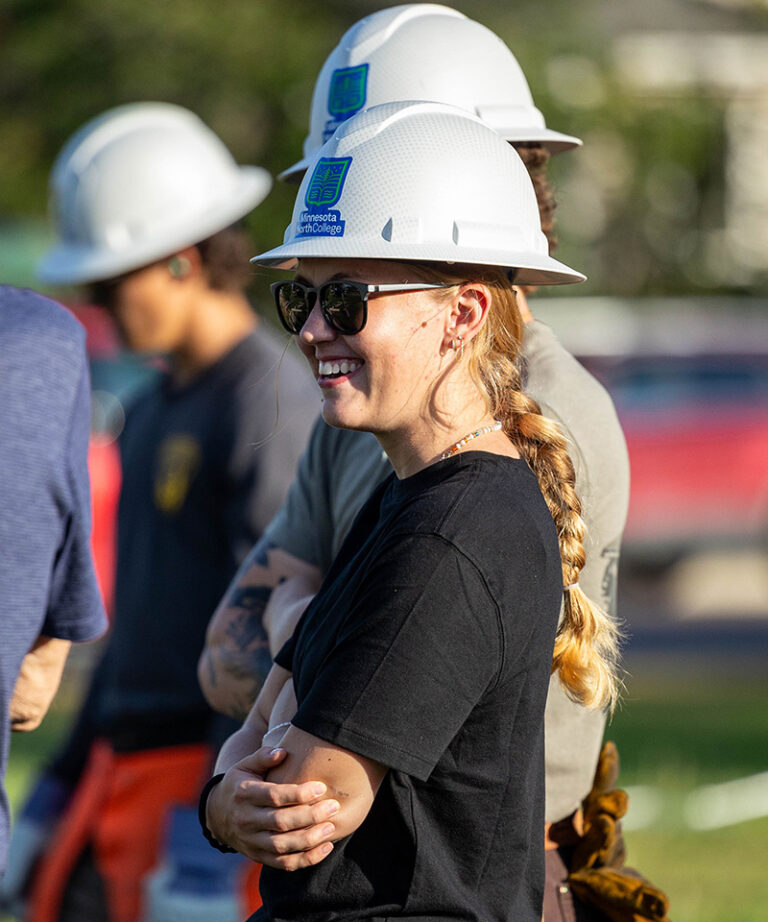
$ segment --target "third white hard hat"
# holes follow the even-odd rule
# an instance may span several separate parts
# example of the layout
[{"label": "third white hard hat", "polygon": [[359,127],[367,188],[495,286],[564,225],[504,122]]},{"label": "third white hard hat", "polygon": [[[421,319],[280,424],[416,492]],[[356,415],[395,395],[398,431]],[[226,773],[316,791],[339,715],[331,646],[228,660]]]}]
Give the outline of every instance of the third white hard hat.
[{"label": "third white hard hat", "polygon": [[366,109],[340,125],[333,137],[314,155],[299,189],[291,223],[285,232],[284,244],[254,258],[253,263],[291,269],[301,258],[379,259],[401,261],[461,262],[517,269],[514,280],[522,284],[560,284],[584,280],[584,276],[549,256],[547,239],[541,230],[538,205],[530,177],[517,152],[481,120],[451,105],[427,103],[392,103]]},{"label": "third white hard hat", "polygon": [[41,281],[57,284],[79,284],[112,278],[166,256],[183,247],[198,242],[242,218],[267,196],[273,182],[268,172],[259,167],[238,166],[222,141],[193,113],[181,107],[164,103],[139,103],[117,107],[88,122],[67,142],[56,160],[51,177],[51,206],[58,240],[38,264],[37,273]]},{"label": "third white hard hat", "polygon": [[326,60],[315,85],[303,158],[279,175],[281,179],[298,180],[307,167],[308,160],[344,120],[364,108],[393,101],[418,100],[443,102],[463,108],[484,120],[506,140],[513,143],[538,142],[554,153],[581,145],[580,139],[548,129],[542,113],[536,108],[525,77],[512,51],[490,30],[453,9],[437,4],[408,4],[385,9],[365,17],[349,29]]}]

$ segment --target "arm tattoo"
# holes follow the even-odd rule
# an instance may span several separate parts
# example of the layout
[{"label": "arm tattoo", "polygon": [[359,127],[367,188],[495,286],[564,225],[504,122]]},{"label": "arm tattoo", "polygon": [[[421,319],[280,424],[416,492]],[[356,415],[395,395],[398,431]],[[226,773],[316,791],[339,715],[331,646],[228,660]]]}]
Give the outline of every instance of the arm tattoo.
[{"label": "arm tattoo", "polygon": [[230,617],[225,632],[230,643],[219,650],[216,666],[213,657],[209,657],[211,685],[217,685],[216,673],[217,665],[223,668],[233,685],[233,716],[245,720],[272,666],[272,660],[267,634],[263,624],[263,614],[272,591],[269,586],[243,587],[235,585],[229,593],[226,602]]}]

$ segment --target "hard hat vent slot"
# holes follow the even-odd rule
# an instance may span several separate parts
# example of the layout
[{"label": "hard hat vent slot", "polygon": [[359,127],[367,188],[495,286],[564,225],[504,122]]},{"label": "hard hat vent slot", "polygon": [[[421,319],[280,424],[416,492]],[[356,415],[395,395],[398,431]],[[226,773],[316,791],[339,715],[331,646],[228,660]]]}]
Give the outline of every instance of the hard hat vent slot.
[{"label": "hard hat vent slot", "polygon": [[417,217],[405,216],[398,218],[396,223],[391,216],[382,229],[381,234],[382,238],[388,242],[400,244],[403,243],[419,243],[423,241],[423,229],[421,219]]},{"label": "hard hat vent slot", "polygon": [[539,247],[531,247],[528,236],[516,228],[469,221],[454,221],[452,237],[454,244],[469,248],[481,248],[486,246],[489,239],[494,240],[499,249],[513,251],[522,251],[528,249],[535,250]]}]

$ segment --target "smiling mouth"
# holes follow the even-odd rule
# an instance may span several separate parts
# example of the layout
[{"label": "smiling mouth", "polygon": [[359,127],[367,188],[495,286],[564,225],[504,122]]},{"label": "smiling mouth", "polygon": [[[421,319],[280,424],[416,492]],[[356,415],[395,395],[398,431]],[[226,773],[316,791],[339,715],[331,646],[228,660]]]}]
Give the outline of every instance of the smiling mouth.
[{"label": "smiling mouth", "polygon": [[339,361],[320,361],[318,364],[318,375],[320,379],[330,380],[352,374],[359,369],[363,363],[353,360],[343,360]]}]

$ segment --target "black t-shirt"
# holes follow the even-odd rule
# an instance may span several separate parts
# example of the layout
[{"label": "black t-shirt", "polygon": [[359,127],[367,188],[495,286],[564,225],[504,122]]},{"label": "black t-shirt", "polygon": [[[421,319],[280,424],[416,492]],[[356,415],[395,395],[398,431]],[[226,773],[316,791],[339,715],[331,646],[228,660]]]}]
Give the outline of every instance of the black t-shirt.
[{"label": "black t-shirt", "polygon": [[543,884],[543,716],[562,591],[560,558],[555,528],[534,476],[524,462],[482,452],[468,452],[430,467],[405,480],[388,477],[360,512],[322,587],[277,660],[293,672],[298,708],[293,724],[317,737],[387,765],[388,771],[365,821],[318,866],[291,873],[263,868],[260,890],[271,920],[442,919],[540,921]]},{"label": "black t-shirt", "polygon": [[[117,524],[117,562],[114,624],[90,702],[98,731],[120,749],[135,749],[205,740],[214,717],[200,690],[196,668],[210,617],[238,567],[284,499],[316,412],[308,395],[314,386],[295,355],[284,355],[284,342],[263,323],[188,384],[179,387],[166,377],[138,398],[130,409],[121,441],[123,480]],[[278,423],[274,394],[278,386],[280,398]]]}]

